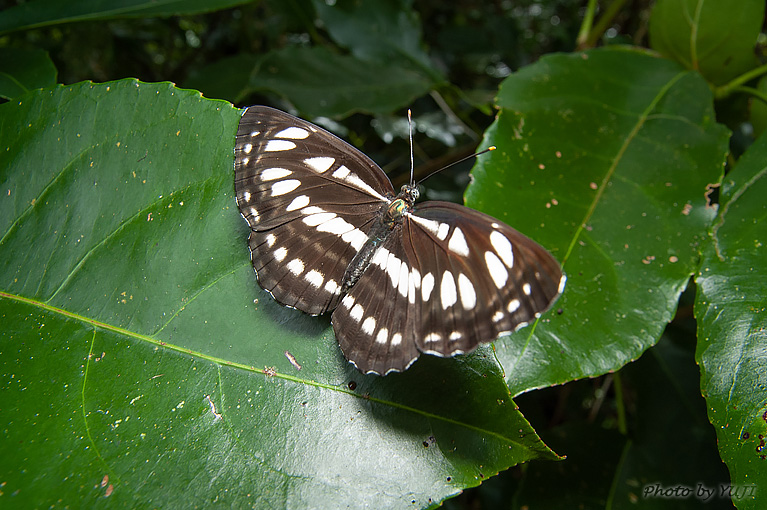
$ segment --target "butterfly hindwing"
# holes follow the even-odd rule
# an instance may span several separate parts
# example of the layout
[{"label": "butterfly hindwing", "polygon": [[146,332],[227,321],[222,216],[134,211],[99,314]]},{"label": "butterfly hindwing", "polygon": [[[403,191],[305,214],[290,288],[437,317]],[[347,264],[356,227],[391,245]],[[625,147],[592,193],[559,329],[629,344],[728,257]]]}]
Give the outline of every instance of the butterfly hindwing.
[{"label": "butterfly hindwing", "polygon": [[322,313],[334,308],[340,298],[341,281],[350,262],[367,240],[367,231],[381,209],[394,194],[392,185],[382,170],[365,155],[330,133],[308,122],[269,107],[255,106],[247,109],[240,122],[235,149],[235,189],[238,207],[251,228],[249,240],[252,261],[262,287],[271,293],[279,302],[312,314]]},{"label": "butterfly hindwing", "polygon": [[364,373],[386,374],[391,371],[404,371],[420,354],[414,339],[420,327],[418,323],[419,310],[411,306],[413,275],[402,248],[401,238],[402,226],[397,226],[376,251],[359,280],[350,290],[333,313],[332,319],[335,335],[346,358]]},{"label": "butterfly hindwing", "polygon": [[485,214],[457,204],[436,201],[417,204],[403,222],[403,241],[404,251],[412,267],[420,273],[419,305],[421,328],[414,339],[420,351],[441,356],[450,356],[471,351],[479,345],[510,333],[529,323],[547,310],[563,289],[565,278],[556,259],[542,247],[505,224]]},{"label": "butterfly hindwing", "polygon": [[481,343],[492,341],[525,325],[545,311],[562,290],[564,279],[558,263],[547,251],[512,228],[487,215],[456,204],[441,202],[427,202],[415,206],[376,252],[363,275],[333,313],[334,328],[343,352],[361,371],[381,374],[404,370],[423,352],[445,357],[472,351]]}]

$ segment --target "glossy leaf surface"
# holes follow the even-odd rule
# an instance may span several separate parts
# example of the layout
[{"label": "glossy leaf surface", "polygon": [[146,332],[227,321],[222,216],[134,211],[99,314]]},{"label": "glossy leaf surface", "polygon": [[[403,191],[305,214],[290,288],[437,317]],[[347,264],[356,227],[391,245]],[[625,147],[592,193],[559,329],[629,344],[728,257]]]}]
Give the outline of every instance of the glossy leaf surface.
[{"label": "glossy leaf surface", "polygon": [[765,4],[764,0],[740,0],[736,3],[720,1],[688,0],[658,0],[653,8],[649,26],[649,35],[652,48],[690,69],[698,71],[709,81],[720,86],[757,65],[754,50],[764,20]]},{"label": "glossy leaf surface", "polygon": [[719,215],[711,230],[711,238],[704,248],[701,268],[696,280],[698,291],[695,313],[698,323],[698,343],[696,357],[701,369],[701,389],[707,401],[709,418],[716,431],[721,458],[728,466],[734,488],[733,499],[740,509],[764,508],[767,496],[761,488],[767,486],[767,403],[765,396],[767,381],[767,279],[764,272],[767,267],[767,164],[767,136],[763,134],[741,158],[733,170],[725,177],[721,192]]},{"label": "glossy leaf surface", "polygon": [[728,131],[714,121],[711,93],[699,75],[679,68],[676,64],[633,50],[613,48],[577,54],[551,55],[507,78],[499,94],[500,115],[486,134],[485,144],[499,147],[474,168],[474,183],[467,192],[467,204],[500,218],[547,247],[562,264],[568,279],[564,295],[538,323],[496,343],[497,355],[504,368],[513,395],[531,389],[616,370],[654,344],[675,312],[678,300],[697,264],[698,248],[715,213],[706,203],[706,186],[719,181],[727,148]]},{"label": "glossy leaf surface", "polygon": [[0,175],[4,194],[0,206],[0,389],[6,397],[0,416],[5,425],[1,450],[2,508],[112,505],[128,507],[208,506],[402,508],[427,507],[510,466],[532,458],[556,458],[517,411],[489,348],[457,360],[425,357],[405,373],[386,377],[362,376],[342,358],[326,317],[310,317],[279,305],[257,287],[247,251],[247,229],[233,198],[233,145],[240,113],[228,104],[170,86],[126,80],[99,85],[86,83],[35,92],[0,106]]}]

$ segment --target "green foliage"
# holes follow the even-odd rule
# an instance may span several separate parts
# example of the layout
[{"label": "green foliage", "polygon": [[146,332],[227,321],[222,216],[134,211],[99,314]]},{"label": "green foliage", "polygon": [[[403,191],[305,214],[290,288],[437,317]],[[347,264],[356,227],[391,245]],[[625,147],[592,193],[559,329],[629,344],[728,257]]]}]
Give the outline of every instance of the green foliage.
[{"label": "green foliage", "polygon": [[[714,2],[658,0],[650,16],[616,0],[597,18],[593,1],[578,28],[580,1],[473,3],[275,0],[213,12],[242,2],[56,2],[33,0],[0,12],[0,143],[0,388],[4,392],[0,507],[76,507],[429,508],[444,502],[447,508],[591,508],[639,506],[649,508],[762,508],[767,500],[764,463],[767,407],[763,394],[766,294],[764,240],[767,139],[763,134],[738,160],[727,148],[749,146],[748,127],[763,129],[763,110],[751,113],[745,98],[763,99],[765,66],[755,62],[753,49],[764,21],[764,1],[744,0],[735,11]],[[569,282],[555,309],[516,334],[454,360],[423,356],[408,372],[382,377],[360,375],[340,355],[327,317],[310,317],[277,305],[254,281],[246,246],[247,229],[233,201],[232,151],[240,110],[196,91],[242,105],[262,102],[298,112],[340,133],[380,162],[407,163],[405,106],[415,110],[417,162],[429,161],[448,147],[447,163],[481,145],[499,147],[476,162],[465,196],[467,204],[497,217],[544,244],[562,263]],[[432,196],[455,196],[467,177],[460,166],[428,181]],[[420,162],[415,173],[425,176],[433,167]]]},{"label": "green foliage", "polygon": [[698,74],[685,71],[675,63],[619,46],[576,54],[551,54],[504,80],[497,99],[501,112],[486,133],[485,143],[502,147],[476,165],[466,203],[486,211],[542,241],[560,261],[568,278],[567,291],[556,305],[563,313],[551,315],[534,328],[520,330],[510,341],[497,343],[497,351],[513,395],[539,387],[616,370],[655,344],[675,312],[679,298],[697,264],[699,246],[714,215],[703,194],[707,184],[719,181],[727,148],[728,130],[714,122],[711,92]]},{"label": "green foliage", "polygon": [[20,50],[4,48],[0,48],[0,98],[7,99],[20,95],[31,90],[54,85],[56,81],[56,70],[47,53],[41,50]]},{"label": "green foliage", "polygon": [[[765,438],[767,434],[767,402],[764,397],[764,375],[767,371],[767,356],[764,351],[767,340],[767,278],[763,271],[767,264],[767,229],[763,226],[767,216],[767,203],[764,199],[767,188],[767,134],[763,134],[742,157],[723,182],[719,216],[711,229],[711,238],[702,251],[703,258],[696,281],[698,285],[695,313],[698,320],[698,342],[695,356],[701,370],[701,388],[707,400],[709,418],[716,432],[721,456],[730,469],[732,478],[759,487],[767,485]],[[758,508],[759,504],[745,494],[739,494],[735,501],[741,508]]]}]

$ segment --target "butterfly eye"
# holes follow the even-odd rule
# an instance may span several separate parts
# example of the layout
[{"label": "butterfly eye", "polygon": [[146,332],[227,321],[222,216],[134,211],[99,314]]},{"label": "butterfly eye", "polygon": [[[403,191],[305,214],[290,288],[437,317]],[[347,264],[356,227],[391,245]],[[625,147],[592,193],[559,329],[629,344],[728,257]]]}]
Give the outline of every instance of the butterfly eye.
[{"label": "butterfly eye", "polygon": [[458,204],[426,201],[412,208],[419,195],[417,184],[404,185],[398,196],[383,170],[360,151],[320,127],[275,109],[255,105],[247,109],[241,119],[236,140],[235,189],[238,207],[251,229],[248,242],[258,283],[279,302],[310,314],[332,313],[333,329],[344,356],[362,372],[384,374],[407,369],[423,352],[444,357],[470,352],[481,343],[490,342],[529,323],[548,309],[564,289],[565,278],[557,261],[538,244],[494,218]]},{"label": "butterfly eye", "polygon": [[420,197],[420,193],[417,185],[411,184],[407,184],[402,186],[400,195],[406,197],[406,199],[411,205]]}]

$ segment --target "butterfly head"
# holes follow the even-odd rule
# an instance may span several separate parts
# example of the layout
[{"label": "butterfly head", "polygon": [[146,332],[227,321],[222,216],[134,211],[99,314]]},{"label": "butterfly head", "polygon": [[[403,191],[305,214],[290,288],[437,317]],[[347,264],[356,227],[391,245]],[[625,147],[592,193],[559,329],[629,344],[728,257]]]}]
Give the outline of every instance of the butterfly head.
[{"label": "butterfly head", "polygon": [[401,191],[398,197],[406,201],[408,206],[412,206],[419,197],[420,195],[417,184],[406,184],[402,186]]}]

